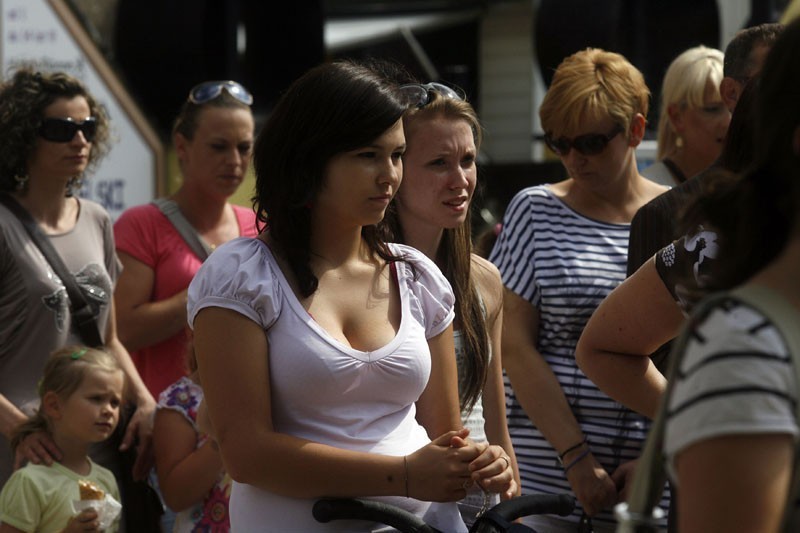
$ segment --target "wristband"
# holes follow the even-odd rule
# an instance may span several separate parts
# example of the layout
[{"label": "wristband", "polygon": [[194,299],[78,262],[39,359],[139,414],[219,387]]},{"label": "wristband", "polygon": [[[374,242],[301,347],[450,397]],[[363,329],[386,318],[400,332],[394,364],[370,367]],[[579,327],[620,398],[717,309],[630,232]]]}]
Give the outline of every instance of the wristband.
[{"label": "wristband", "polygon": [[564,451],[558,454],[558,459],[560,466],[564,466],[563,460],[567,454],[579,448],[587,443],[587,438],[585,435],[584,438],[579,442],[569,447]]},{"label": "wristband", "polygon": [[582,460],[589,455],[590,449],[587,448],[572,461],[564,467],[564,472],[565,474],[573,467]]}]

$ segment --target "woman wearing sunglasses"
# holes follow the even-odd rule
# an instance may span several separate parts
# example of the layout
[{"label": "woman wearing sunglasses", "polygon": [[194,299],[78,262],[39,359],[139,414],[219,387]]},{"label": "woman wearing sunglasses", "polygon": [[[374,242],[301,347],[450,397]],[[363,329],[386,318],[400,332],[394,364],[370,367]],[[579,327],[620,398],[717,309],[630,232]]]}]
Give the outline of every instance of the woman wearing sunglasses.
[{"label": "woman wearing sunglasses", "polygon": [[[192,249],[167,216],[153,203],[126,209],[114,226],[118,254],[124,267],[115,291],[117,306],[120,338],[132,354],[137,367],[151,393],[156,397],[168,386],[188,373],[186,356],[189,339],[186,323],[186,297],[188,285],[203,261]],[[174,123],[173,140],[183,179],[180,188],[169,197],[169,206],[179,211],[195,234],[211,249],[235,237],[256,235],[255,215],[252,209],[233,205],[227,201],[244,180],[251,158],[255,122],[251,111],[252,97],[244,87],[234,81],[213,81],[198,85],[191,90]]]},{"label": "woman wearing sunglasses", "polygon": [[[107,349],[118,359],[128,378],[130,398],[138,407],[124,437],[123,446],[130,447],[138,434],[139,450],[149,448],[152,414],[156,404],[138,374],[129,355],[117,337],[112,289],[120,269],[115,252],[111,221],[107,213],[97,204],[74,195],[86,170],[96,164],[109,149],[109,121],[103,109],[77,80],[63,73],[41,73],[22,68],[0,87],[0,193],[29,215],[61,258],[92,310],[93,320]],[[9,448],[9,440],[15,428],[36,409],[37,385],[49,353],[66,345],[89,342],[81,338],[64,285],[32,240],[21,220],[5,205],[0,205],[0,432],[0,484],[7,479],[12,470],[27,461],[37,464],[51,464],[61,458],[61,452],[44,432],[35,433],[25,438],[13,457]],[[95,451],[93,456],[120,476],[118,443],[108,449]],[[134,475],[141,478],[150,466],[146,464],[147,453],[140,453]]]},{"label": "woman wearing sunglasses", "polygon": [[541,531],[577,531],[578,523],[592,517],[594,531],[613,531],[613,518],[608,511],[625,494],[626,480],[646,435],[647,420],[611,400],[583,375],[575,362],[574,349],[586,321],[603,298],[625,278],[629,225],[639,207],[666,190],[638,174],[634,151],[644,135],[649,93],[642,76],[622,55],[589,48],[567,58],[560,64],[539,111],[548,146],[559,156],[570,177],[561,182],[527,188],[516,195],[506,210],[502,231],[489,258],[499,267],[504,285],[503,365],[510,380],[508,424],[519,467],[523,493],[573,491],[579,502],[576,512],[568,518],[530,517],[525,520]]},{"label": "woman wearing sunglasses", "polygon": [[[403,184],[387,212],[387,222],[393,232],[393,242],[401,242],[419,250],[438,265],[452,286],[455,296],[455,327],[454,338],[459,379],[459,398],[463,425],[470,429],[470,438],[477,442],[488,442],[499,446],[505,451],[501,459],[515,469],[515,460],[507,427],[500,350],[502,323],[502,284],[496,268],[486,260],[472,253],[470,209],[477,182],[476,161],[482,138],[482,130],[474,109],[455,90],[437,83],[403,85],[400,90],[410,107],[402,119],[407,145],[403,160]],[[470,489],[466,498],[458,503],[466,524],[470,527],[483,507],[499,503],[498,494],[490,495],[476,485]]]},{"label": "woman wearing sunglasses", "polygon": [[258,138],[254,151],[257,213],[266,226],[257,239],[234,239],[210,256],[190,285],[188,310],[208,413],[225,465],[234,481],[230,500],[231,528],[235,531],[371,531],[379,527],[373,523],[320,524],[313,519],[311,509],[316,497],[381,497],[416,514],[444,532],[467,531],[454,503],[477,481],[496,493],[512,488],[512,473],[497,448],[470,442],[460,420],[453,340],[453,293],[435,264],[411,247],[386,243],[378,227],[401,182],[404,141],[402,118],[405,108],[394,86],[368,68],[341,61],[315,67],[293,83],[276,106]]}]

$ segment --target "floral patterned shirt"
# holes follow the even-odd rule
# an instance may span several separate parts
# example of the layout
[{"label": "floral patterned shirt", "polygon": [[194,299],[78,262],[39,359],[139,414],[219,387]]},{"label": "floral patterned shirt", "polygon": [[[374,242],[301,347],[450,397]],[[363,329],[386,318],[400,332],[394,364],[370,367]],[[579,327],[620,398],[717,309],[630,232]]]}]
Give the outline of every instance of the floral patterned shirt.
[{"label": "floral patterned shirt", "polygon": [[[231,483],[230,477],[226,474],[221,477],[202,502],[177,514],[173,531],[175,533],[229,533],[230,529],[229,514],[228,510],[230,497]],[[203,398],[203,393],[201,387],[188,378],[182,377],[162,392],[159,397],[158,409],[171,409],[181,413],[197,432],[197,449],[204,444],[208,436],[199,432],[196,425],[198,407]]]}]

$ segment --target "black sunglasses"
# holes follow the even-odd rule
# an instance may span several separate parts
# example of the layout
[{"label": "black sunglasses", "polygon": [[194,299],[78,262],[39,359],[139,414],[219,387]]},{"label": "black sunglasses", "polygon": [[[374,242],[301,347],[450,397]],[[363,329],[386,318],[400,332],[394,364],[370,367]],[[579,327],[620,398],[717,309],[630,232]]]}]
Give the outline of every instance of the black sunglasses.
[{"label": "black sunglasses", "polygon": [[588,134],[579,136],[571,140],[565,137],[554,139],[551,134],[546,134],[544,138],[546,145],[557,155],[563,157],[567,156],[571,148],[575,148],[576,151],[585,156],[596,155],[604,151],[609,142],[617,135],[625,130],[621,125],[615,125],[614,129],[608,135],[600,134]]},{"label": "black sunglasses", "polygon": [[199,105],[206,103],[220,96],[223,90],[240,102],[249,106],[253,104],[253,96],[245,87],[237,82],[230,80],[224,80],[220,81],[210,81],[199,84],[192,88],[187,99],[193,103]]},{"label": "black sunglasses", "polygon": [[80,122],[76,122],[69,118],[47,118],[43,119],[38,131],[38,134],[47,141],[62,143],[66,143],[72,141],[78,131],[82,132],[83,136],[87,142],[92,142],[97,132],[97,122],[94,117],[90,117]]},{"label": "black sunglasses", "polygon": [[430,93],[435,92],[445,98],[463,101],[464,97],[455,90],[445,85],[435,82],[431,82],[426,84],[408,84],[400,86],[399,90],[403,104],[409,107],[413,106],[418,108],[422,108],[429,104],[431,100]]}]

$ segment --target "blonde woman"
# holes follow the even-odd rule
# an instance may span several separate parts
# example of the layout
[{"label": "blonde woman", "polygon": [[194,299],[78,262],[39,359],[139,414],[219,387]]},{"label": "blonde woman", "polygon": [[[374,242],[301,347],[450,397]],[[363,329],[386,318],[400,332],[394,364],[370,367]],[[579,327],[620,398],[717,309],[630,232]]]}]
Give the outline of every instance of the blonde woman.
[{"label": "blonde woman", "polygon": [[680,184],[711,165],[720,154],[732,114],[721,98],[719,89],[723,74],[723,55],[721,51],[700,45],[687,50],[674,59],[667,70],[662,87],[658,134],[657,162],[643,171],[642,175],[662,185],[673,186]]}]

